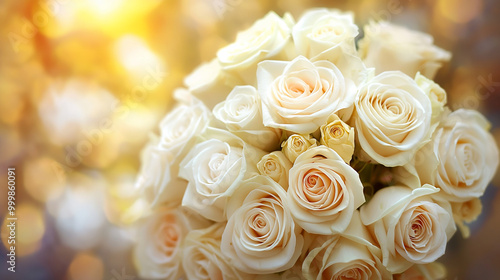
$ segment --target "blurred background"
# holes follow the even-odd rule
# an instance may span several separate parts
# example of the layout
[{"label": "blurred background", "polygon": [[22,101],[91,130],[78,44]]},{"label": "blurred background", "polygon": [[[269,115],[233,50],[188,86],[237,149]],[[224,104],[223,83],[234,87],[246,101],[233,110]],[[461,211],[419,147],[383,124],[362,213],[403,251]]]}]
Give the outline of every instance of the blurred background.
[{"label": "blurred background", "polygon": [[[393,0],[329,1],[283,0],[279,1],[207,0],[147,0],[54,0],[50,1],[0,0],[0,180],[2,184],[0,198],[1,243],[0,248],[0,279],[70,279],[111,280],[138,279],[130,256],[134,239],[133,224],[147,207],[134,190],[135,175],[139,167],[139,153],[151,133],[172,104],[172,91],[183,84],[183,78],[202,62],[211,61],[218,49],[233,41],[237,33],[271,10],[281,15],[288,10],[297,19],[306,8],[322,6],[354,11],[357,25],[362,26],[370,20],[387,20],[432,34],[437,45],[453,53],[452,60],[438,74],[436,81],[448,92],[449,106],[454,110],[461,108],[478,109],[491,120],[493,135],[500,141],[500,4],[497,0],[448,0],[430,1]],[[500,244],[497,233],[500,229],[500,176],[497,176],[483,198],[483,213],[471,226],[471,237],[465,241],[458,232],[449,243],[446,255],[441,260],[449,269],[449,279],[496,279],[500,273]],[[7,217],[7,170],[14,166],[16,175],[17,257],[16,274],[7,271],[6,257],[8,236]]]}]

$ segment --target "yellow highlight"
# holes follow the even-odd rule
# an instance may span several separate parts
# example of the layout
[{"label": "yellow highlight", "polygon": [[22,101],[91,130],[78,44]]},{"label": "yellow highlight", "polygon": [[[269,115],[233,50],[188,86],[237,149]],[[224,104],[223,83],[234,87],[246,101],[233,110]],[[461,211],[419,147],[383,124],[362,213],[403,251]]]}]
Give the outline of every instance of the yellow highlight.
[{"label": "yellow highlight", "polygon": [[48,27],[43,30],[48,36],[61,36],[78,29],[88,30],[89,29],[94,29],[109,35],[118,35],[127,32],[138,32],[143,33],[148,31],[147,21],[142,19],[162,2],[158,0],[141,1],[139,0],[108,0],[104,1],[100,0],[84,0],[82,1],[66,1],[56,2],[52,8]]},{"label": "yellow highlight", "polygon": [[[131,35],[127,35],[120,38],[115,45],[115,52],[119,61],[128,72],[130,76],[140,83],[145,77],[151,76],[158,68],[163,72],[167,71],[161,62],[159,57],[154,53],[151,50],[141,38]],[[159,82],[154,85],[159,87]]]}]

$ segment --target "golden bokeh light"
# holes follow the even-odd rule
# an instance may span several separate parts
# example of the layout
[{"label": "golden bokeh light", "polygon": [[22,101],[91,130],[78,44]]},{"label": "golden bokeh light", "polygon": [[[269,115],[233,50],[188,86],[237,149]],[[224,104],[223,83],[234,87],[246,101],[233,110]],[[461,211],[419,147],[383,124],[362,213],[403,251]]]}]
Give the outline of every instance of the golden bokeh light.
[{"label": "golden bokeh light", "polygon": [[[151,73],[157,72],[166,72],[166,69],[156,54],[152,52],[145,42],[139,37],[131,35],[125,35],[117,40],[115,44],[115,52],[119,61],[128,72],[137,84],[142,82],[144,87],[149,90],[153,90],[159,86],[162,81],[154,78]],[[164,78],[162,76],[158,78]]]},{"label": "golden bokeh light", "polygon": [[0,162],[8,162],[15,158],[21,154],[23,150],[23,141],[21,133],[19,127],[4,127],[0,126],[0,133],[2,136],[0,148]]},{"label": "golden bokeh light", "polygon": [[483,6],[483,1],[481,0],[467,1],[469,0],[439,0],[438,6],[440,13],[446,18],[456,23],[464,24],[470,21],[476,17],[482,12]]},{"label": "golden bokeh light", "polygon": [[104,276],[104,265],[102,260],[98,257],[91,253],[83,252],[76,255],[71,262],[67,272],[67,276],[69,280],[90,280],[88,279],[97,280],[102,280]]},{"label": "golden bokeh light", "polygon": [[5,247],[9,249],[12,244],[9,244],[10,229],[6,226],[12,222],[15,222],[15,238],[16,256],[20,257],[32,254],[40,248],[42,238],[45,232],[45,218],[41,209],[32,204],[24,203],[16,204],[15,209],[15,216],[12,216],[17,220],[9,220],[10,215],[6,215],[3,221],[1,230],[2,242]]},{"label": "golden bokeh light", "polygon": [[3,122],[7,124],[13,124],[17,123],[21,119],[23,112],[25,108],[24,98],[20,92],[20,86],[13,83],[0,83],[0,92],[5,93],[0,96],[0,122]]},{"label": "golden bokeh light", "polygon": [[36,200],[43,202],[55,199],[62,194],[66,181],[66,175],[62,165],[53,159],[45,156],[36,158],[26,162],[23,167],[23,180],[26,191]]},{"label": "golden bokeh light", "polygon": [[46,28],[46,33],[51,36],[61,36],[78,29],[96,29],[104,33],[114,37],[125,32],[143,33],[149,32],[147,22],[142,18],[162,2],[158,0],[145,1],[133,0],[126,1],[116,0],[103,1],[95,0],[84,0],[82,1],[56,1],[50,8],[50,14],[46,17],[55,19],[51,21],[50,28]]},{"label": "golden bokeh light", "polygon": [[134,172],[135,168],[130,163],[122,162],[108,171],[110,183],[107,189],[105,205],[105,214],[109,221],[118,225],[128,225],[136,221],[146,213],[150,208],[149,203],[141,197],[141,193],[135,186],[136,177]]}]

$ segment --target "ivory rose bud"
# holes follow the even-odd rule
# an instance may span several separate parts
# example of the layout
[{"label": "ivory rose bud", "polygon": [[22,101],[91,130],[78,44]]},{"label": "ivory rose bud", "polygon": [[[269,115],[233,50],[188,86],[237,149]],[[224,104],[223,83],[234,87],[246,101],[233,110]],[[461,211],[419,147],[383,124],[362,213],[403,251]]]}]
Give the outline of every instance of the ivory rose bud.
[{"label": "ivory rose bud", "polygon": [[278,183],[286,190],[288,187],[288,177],[289,171],[292,166],[292,164],[284,154],[280,151],[274,151],[274,152],[264,155],[261,160],[257,163],[257,167],[260,173],[261,174],[269,177],[273,180]]},{"label": "ivory rose bud", "polygon": [[367,226],[372,235],[377,241],[382,251],[383,263],[391,273],[401,273],[414,264],[421,264],[430,263],[434,261],[445,253],[446,244],[456,230],[453,220],[449,203],[442,201],[434,201],[431,197],[440,190],[428,184],[413,190],[407,187],[395,186],[386,187],[376,192],[372,199],[360,209],[362,223]]},{"label": "ivory rose bud", "polygon": [[161,208],[143,220],[139,228],[138,239],[134,252],[134,258],[137,269],[141,278],[154,279],[177,279],[184,274],[181,263],[182,261],[182,245],[184,238],[191,230],[208,226],[208,222],[195,216],[191,213],[184,211],[179,208],[175,209],[171,209]]},{"label": "ivory rose bud", "polygon": [[312,62],[301,55],[291,61],[265,61],[260,63],[257,71],[258,89],[263,105],[263,121],[266,126],[278,128],[301,134],[307,134],[316,131],[328,118],[330,114],[349,107],[353,104],[357,88],[355,83],[349,78],[344,76],[336,65],[326,60]]},{"label": "ivory rose bud", "polygon": [[232,89],[239,81],[240,79],[222,70],[217,58],[207,63],[203,63],[184,79],[184,83],[188,88],[189,92],[195,97],[202,101],[207,107],[211,109],[220,102],[224,101]]},{"label": "ivory rose bud", "polygon": [[258,173],[256,166],[257,162],[265,153],[245,143],[241,139],[226,131],[210,127],[202,137],[202,142],[193,147],[189,153],[180,164],[180,169],[179,176],[187,180],[188,185],[181,204],[197,212],[205,218],[218,222],[222,222],[226,220],[226,207],[227,201],[232,195],[234,191],[238,188],[242,181]]},{"label": "ivory rose bud", "polygon": [[224,224],[218,223],[207,228],[190,231],[184,239],[182,265],[184,269],[187,279],[194,280],[214,280],[233,279],[242,280],[249,279],[248,275],[239,271],[231,265],[231,260],[227,259],[222,253],[220,247],[222,234],[224,230]]},{"label": "ivory rose bud", "polygon": [[420,147],[430,140],[432,108],[429,98],[416,83],[413,79],[398,71],[385,72],[376,76],[370,80],[361,88],[355,101],[354,126],[356,130],[357,139],[360,145],[360,158],[366,161],[373,161],[388,167],[400,166],[409,162]]},{"label": "ivory rose bud", "polygon": [[354,39],[358,34],[358,27],[354,22],[354,18],[352,13],[343,13],[337,10],[322,9],[312,9],[305,12],[294,27],[292,33],[294,42],[299,55],[303,55],[313,60],[317,60],[318,56],[325,60],[335,61],[339,53],[345,52],[355,54],[356,50]]},{"label": "ivory rose bud", "polygon": [[433,124],[439,122],[442,114],[445,110],[445,106],[447,102],[447,95],[443,88],[442,88],[437,84],[433,81],[427,78],[419,73],[416,74],[415,80],[419,87],[426,93],[429,98],[431,102],[432,114],[431,123]]},{"label": "ivory rose bud", "polygon": [[293,163],[297,157],[311,147],[314,147],[318,145],[317,140],[307,133],[307,135],[293,134],[285,141],[281,145],[282,151],[289,160]]},{"label": "ivory rose bud", "polygon": [[180,104],[164,117],[160,124],[161,137],[154,137],[152,140],[145,148],[141,155],[142,166],[138,177],[136,181],[136,187],[142,190],[147,198],[153,205],[162,204],[166,204],[174,206],[179,205],[186,189],[186,182],[177,177],[180,162],[196,142],[198,136],[204,133],[212,117],[210,112],[199,100],[192,98],[189,104],[185,103]]},{"label": "ivory rose bud", "polygon": [[436,262],[426,264],[416,264],[414,265],[404,272],[400,274],[394,275],[394,280],[421,280],[425,279],[442,280],[446,279],[447,272],[446,268],[443,264]]},{"label": "ivory rose bud", "polygon": [[236,41],[221,49],[217,53],[217,58],[224,71],[238,75],[247,84],[254,84],[255,80],[255,72],[257,64],[263,60],[276,59],[288,59],[291,45],[291,29],[295,21],[290,14],[286,13],[283,18],[279,17],[275,12],[270,12],[263,18],[258,20],[248,29],[242,32],[238,33]]},{"label": "ivory rose bud", "polygon": [[291,268],[297,260],[301,252],[304,240],[301,234],[301,228],[295,224],[286,201],[286,193],[284,189],[269,178],[259,175],[244,182],[234,193],[228,203],[228,213],[229,219],[222,236],[221,249],[224,254],[233,261],[233,265],[242,271],[249,273],[262,274],[279,272]]},{"label": "ivory rose bud", "polygon": [[361,222],[357,209],[353,214],[352,221],[345,233],[326,236],[319,236],[313,243],[310,251],[303,262],[302,268],[305,279],[310,280],[333,279],[348,279],[379,280],[392,279],[391,275],[384,266],[381,261],[382,256],[380,248],[376,247],[369,232]]},{"label": "ivory rose bud", "polygon": [[496,172],[499,162],[499,153],[495,140],[488,130],[490,125],[483,115],[473,110],[460,109],[453,112],[443,119],[433,135],[431,142],[424,146],[416,155],[413,161],[403,167],[409,172],[407,177],[401,179],[403,182],[413,180],[420,184],[432,184],[441,189],[440,195],[451,201],[461,202],[482,196],[486,188]]},{"label": "ivory rose bud", "polygon": [[325,146],[319,146],[310,149],[300,155],[289,172],[289,185],[287,193],[288,204],[295,221],[305,230],[310,233],[321,234],[329,234],[343,232],[350,223],[354,211],[365,202],[362,183],[357,172],[350,166],[333,150]]},{"label": "ivory rose bud", "polygon": [[450,53],[434,45],[432,36],[400,26],[385,22],[372,22],[364,27],[364,36],[359,43],[359,53],[367,67],[374,67],[377,74],[387,71],[391,71],[398,70],[412,77],[418,72],[430,79],[433,79],[436,73],[441,67],[443,63],[449,61],[451,57]]},{"label": "ivory rose bud", "polygon": [[240,137],[246,142],[265,151],[272,151],[278,149],[281,136],[281,130],[264,126],[262,116],[261,101],[256,89],[251,86],[236,86],[229,95],[226,100],[216,105],[213,111],[216,118],[222,122],[229,131]]},{"label": "ivory rose bud", "polygon": [[450,202],[452,209],[453,217],[464,238],[468,238],[470,235],[470,230],[467,224],[472,222],[476,220],[482,211],[482,206],[480,198],[475,198],[462,202]]},{"label": "ivory rose bud", "polygon": [[321,126],[321,136],[320,143],[336,151],[343,159],[348,164],[352,158],[354,151],[354,129],[345,123],[336,115],[332,114],[329,118],[326,124]]}]

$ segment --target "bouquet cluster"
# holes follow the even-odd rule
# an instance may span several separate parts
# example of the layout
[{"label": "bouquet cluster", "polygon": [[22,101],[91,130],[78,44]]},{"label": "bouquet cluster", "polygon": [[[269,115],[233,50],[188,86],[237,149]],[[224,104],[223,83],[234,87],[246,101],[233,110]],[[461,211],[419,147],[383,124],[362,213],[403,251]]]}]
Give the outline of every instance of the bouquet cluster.
[{"label": "bouquet cluster", "polygon": [[435,46],[431,36],[385,22],[371,23],[364,27],[364,37],[356,41],[359,31],[350,13],[326,9],[314,9],[305,12],[296,22],[288,13],[281,17],[272,12],[238,35],[235,42],[219,50],[214,60],[199,67],[185,79],[186,88],[175,90],[176,104],[160,123],[160,136],[154,136],[144,150],[137,185],[151,205],[151,212],[141,221],[134,256],[141,277],[152,279],[407,279],[424,276],[429,279],[444,277],[443,265],[433,262],[445,253],[446,244],[458,227],[464,236],[470,235],[467,225],[481,213],[480,199],[498,167],[498,149],[490,132],[488,121],[477,111],[461,109],[452,112],[446,105],[446,92],[432,80],[437,70],[451,57],[449,53]]}]

